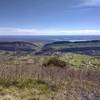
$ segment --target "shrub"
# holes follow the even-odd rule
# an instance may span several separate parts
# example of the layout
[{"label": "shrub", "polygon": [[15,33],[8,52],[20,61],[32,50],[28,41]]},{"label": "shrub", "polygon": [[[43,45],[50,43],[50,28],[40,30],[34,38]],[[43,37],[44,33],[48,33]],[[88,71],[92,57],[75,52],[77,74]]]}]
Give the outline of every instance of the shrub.
[{"label": "shrub", "polygon": [[51,57],[50,59],[43,63],[43,66],[47,67],[48,66],[52,65],[58,67],[65,67],[66,66],[66,62],[56,57]]}]

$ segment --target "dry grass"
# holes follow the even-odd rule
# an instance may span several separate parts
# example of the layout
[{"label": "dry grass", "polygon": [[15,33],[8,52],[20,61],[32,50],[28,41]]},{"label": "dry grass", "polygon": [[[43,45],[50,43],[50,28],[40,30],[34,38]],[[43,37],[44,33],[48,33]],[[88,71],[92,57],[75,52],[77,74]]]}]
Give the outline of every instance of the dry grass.
[{"label": "dry grass", "polygon": [[[44,62],[42,62],[47,60],[47,62],[49,58],[48,56],[44,57],[41,56],[33,57],[29,55],[25,56],[18,57],[15,59],[6,60],[4,64],[4,62],[0,63],[0,100],[99,100],[100,98],[100,76],[100,71],[96,69],[96,70],[93,68],[87,68],[86,62],[84,65],[85,68],[80,68],[84,66],[80,66],[78,70],[77,70],[70,65],[68,64],[67,66],[68,58],[59,57],[59,59],[52,59],[52,57],[50,57],[50,62],[49,66],[47,63],[47,67],[43,66],[42,66]],[[75,57],[74,57],[70,55],[69,58],[75,60],[71,60],[73,64],[75,61],[75,65],[79,64],[87,57],[83,57],[80,55],[78,56],[74,55]],[[62,67],[61,68],[63,60],[64,62],[64,67]],[[92,58],[88,58],[86,58],[89,60]],[[93,61],[95,62],[99,61],[97,60]],[[97,65],[99,66],[99,62]],[[90,60],[92,61],[94,59]],[[66,62],[66,66],[65,64]]]}]

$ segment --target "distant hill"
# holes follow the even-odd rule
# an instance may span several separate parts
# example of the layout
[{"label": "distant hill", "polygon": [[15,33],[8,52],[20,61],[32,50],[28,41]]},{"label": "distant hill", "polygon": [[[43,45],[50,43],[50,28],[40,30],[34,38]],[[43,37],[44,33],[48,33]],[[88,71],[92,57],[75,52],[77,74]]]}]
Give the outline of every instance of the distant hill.
[{"label": "distant hill", "polygon": [[13,51],[35,51],[37,49],[37,45],[34,44],[29,42],[19,41],[15,41],[17,42],[0,42],[0,50]]},{"label": "distant hill", "polygon": [[41,43],[43,44],[39,44],[35,42],[27,42],[23,41],[7,42],[0,42],[0,50],[11,51],[27,52],[34,52],[36,56],[37,55],[45,55],[60,54],[69,52],[83,54],[94,56],[96,56],[100,57],[100,41],[94,40],[92,41],[79,41],[75,42],[65,41],[58,41],[50,43],[45,44]]},{"label": "distant hill", "polygon": [[98,40],[95,40],[91,41],[78,41],[74,42],[66,41],[58,41],[51,43],[45,45],[44,48],[46,47],[47,48],[48,47],[55,48],[55,49],[67,47],[67,48],[74,47],[87,47],[85,46],[90,47],[94,47],[92,46],[96,47],[94,46],[100,46],[100,41]]},{"label": "distant hill", "polygon": [[51,43],[44,45],[44,46],[40,52],[37,53],[39,54],[53,54],[57,52],[64,53],[68,52],[79,53],[90,55],[96,56],[100,56],[100,41],[98,40],[94,40],[92,41],[79,41],[75,42],[65,41],[59,41]]}]

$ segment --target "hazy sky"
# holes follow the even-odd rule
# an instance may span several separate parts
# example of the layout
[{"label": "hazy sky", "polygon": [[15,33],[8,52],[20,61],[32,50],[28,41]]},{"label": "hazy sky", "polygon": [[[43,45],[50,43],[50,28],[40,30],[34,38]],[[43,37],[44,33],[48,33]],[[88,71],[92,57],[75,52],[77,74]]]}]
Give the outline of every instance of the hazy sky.
[{"label": "hazy sky", "polygon": [[91,34],[100,34],[100,0],[0,0],[0,35],[61,35],[78,34],[82,35]]}]

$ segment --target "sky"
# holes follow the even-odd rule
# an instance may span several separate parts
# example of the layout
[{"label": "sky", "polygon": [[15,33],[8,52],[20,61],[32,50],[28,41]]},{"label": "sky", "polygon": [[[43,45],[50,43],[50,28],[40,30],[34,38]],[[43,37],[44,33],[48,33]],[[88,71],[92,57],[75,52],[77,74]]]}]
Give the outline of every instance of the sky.
[{"label": "sky", "polygon": [[100,0],[0,0],[0,35],[100,35]]}]

